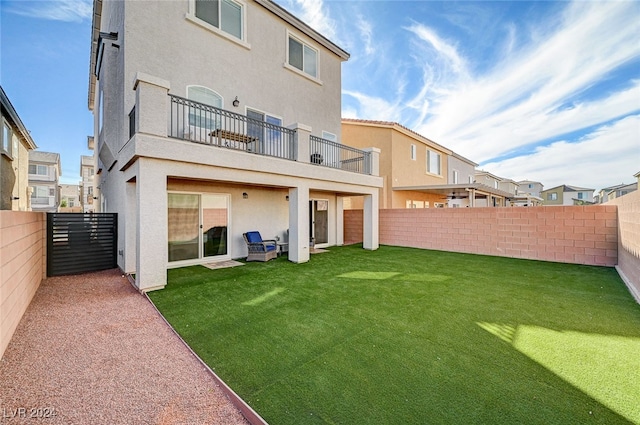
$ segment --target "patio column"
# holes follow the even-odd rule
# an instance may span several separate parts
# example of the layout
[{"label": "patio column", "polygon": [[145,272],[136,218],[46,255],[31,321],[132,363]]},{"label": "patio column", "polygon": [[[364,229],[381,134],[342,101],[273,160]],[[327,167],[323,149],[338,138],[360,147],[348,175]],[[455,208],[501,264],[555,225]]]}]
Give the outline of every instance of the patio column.
[{"label": "patio column", "polygon": [[379,199],[378,190],[372,194],[366,195],[364,197],[363,226],[363,249],[374,250],[379,249]]},{"label": "patio column", "polygon": [[301,263],[309,261],[309,187],[296,187],[289,189],[289,249],[288,256],[289,260],[295,263]]},{"label": "patio column", "polygon": [[336,196],[336,245],[340,246],[344,245],[344,198],[340,196]]},{"label": "patio column", "polygon": [[138,161],[138,172],[136,178],[137,218],[136,249],[136,285],[140,291],[148,291],[163,288],[166,284],[166,279],[168,256],[168,221],[167,176],[161,167],[156,165],[154,160],[141,157]]}]

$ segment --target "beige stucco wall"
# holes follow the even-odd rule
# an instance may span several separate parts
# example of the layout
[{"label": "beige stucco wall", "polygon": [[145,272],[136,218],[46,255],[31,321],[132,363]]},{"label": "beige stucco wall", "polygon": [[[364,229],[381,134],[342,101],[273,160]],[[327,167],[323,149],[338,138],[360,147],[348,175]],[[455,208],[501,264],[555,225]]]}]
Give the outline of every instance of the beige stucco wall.
[{"label": "beige stucco wall", "polygon": [[4,352],[18,324],[46,273],[46,214],[37,212],[26,212],[0,211],[0,357]]},{"label": "beige stucco wall", "polygon": [[[123,92],[125,104],[123,110],[126,114],[134,106],[134,94],[130,87],[137,72],[143,72],[169,81],[171,85],[170,93],[186,97],[187,85],[202,85],[215,91],[223,97],[223,108],[245,115],[247,106],[282,118],[284,126],[299,122],[311,127],[313,134],[320,136],[323,130],[336,134],[340,140],[341,86],[341,58],[307,37],[253,1],[246,1],[246,44],[239,44],[213,32],[185,17],[190,11],[188,1],[147,1],[142,2],[124,2],[126,31],[121,49],[125,63]],[[319,84],[284,67],[286,61],[287,31],[319,50]],[[233,108],[232,102],[237,95],[240,105]]]},{"label": "beige stucco wall", "polygon": [[635,191],[605,203],[605,205],[617,205],[618,223],[618,262],[616,268],[625,282],[638,303],[640,303],[640,191]]}]

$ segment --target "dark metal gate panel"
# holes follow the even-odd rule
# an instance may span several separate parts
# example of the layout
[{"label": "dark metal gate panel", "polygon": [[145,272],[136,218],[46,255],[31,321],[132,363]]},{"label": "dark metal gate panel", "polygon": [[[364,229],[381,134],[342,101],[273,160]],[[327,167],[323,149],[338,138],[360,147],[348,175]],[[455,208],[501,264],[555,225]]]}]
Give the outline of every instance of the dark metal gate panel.
[{"label": "dark metal gate panel", "polygon": [[109,269],[117,267],[117,213],[47,213],[47,276],[57,276]]}]

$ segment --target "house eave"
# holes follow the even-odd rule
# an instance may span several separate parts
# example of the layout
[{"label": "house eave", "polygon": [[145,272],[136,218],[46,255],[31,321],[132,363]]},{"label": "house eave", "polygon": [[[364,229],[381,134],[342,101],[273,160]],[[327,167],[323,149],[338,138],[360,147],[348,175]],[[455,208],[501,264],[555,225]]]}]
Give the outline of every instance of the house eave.
[{"label": "house eave", "polygon": [[37,146],[16,111],[3,89],[0,85],[0,101],[3,111],[4,109],[11,120],[18,129],[22,138],[26,143],[28,148],[32,150],[36,150]]},{"label": "house eave", "polygon": [[309,37],[338,56],[341,60],[346,61],[350,58],[350,54],[318,32],[305,23],[277,4],[270,0],[256,0],[254,1],[263,7]]}]

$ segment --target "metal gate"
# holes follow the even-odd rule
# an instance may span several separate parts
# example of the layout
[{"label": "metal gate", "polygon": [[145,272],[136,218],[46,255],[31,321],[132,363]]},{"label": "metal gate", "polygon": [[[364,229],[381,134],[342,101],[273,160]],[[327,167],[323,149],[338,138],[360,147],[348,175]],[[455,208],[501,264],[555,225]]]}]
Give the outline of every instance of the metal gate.
[{"label": "metal gate", "polygon": [[47,213],[47,276],[57,276],[109,269],[117,267],[117,213]]}]

